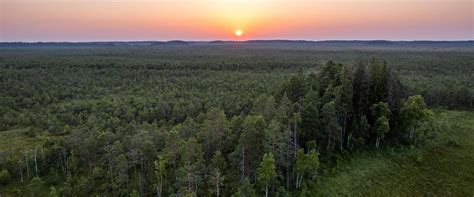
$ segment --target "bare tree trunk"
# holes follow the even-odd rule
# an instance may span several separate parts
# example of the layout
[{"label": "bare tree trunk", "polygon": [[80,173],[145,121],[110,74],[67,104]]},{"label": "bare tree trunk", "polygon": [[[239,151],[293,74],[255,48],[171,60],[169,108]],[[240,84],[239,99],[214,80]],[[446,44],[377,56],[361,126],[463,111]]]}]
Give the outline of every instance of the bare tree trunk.
[{"label": "bare tree trunk", "polygon": [[299,189],[299,178],[300,174],[298,172],[296,179],[296,184],[295,185],[296,189]]},{"label": "bare tree trunk", "polygon": [[190,175],[191,176],[190,172],[188,171],[187,175],[188,183],[188,191],[193,191],[191,179]]},{"label": "bare tree trunk", "polygon": [[328,139],[327,146],[327,152],[329,152],[330,144],[330,139],[331,137],[329,133],[327,139]]},{"label": "bare tree trunk", "polygon": [[138,176],[139,180],[139,187],[140,195],[141,197],[143,193],[142,188],[142,179],[140,171],[139,174],[139,178]]},{"label": "bare tree trunk", "polygon": [[293,131],[294,135],[294,158],[296,158],[298,149],[297,136],[297,123],[295,119],[294,126],[294,133]]},{"label": "bare tree trunk", "polygon": [[69,167],[69,161],[66,154],[67,153],[64,153],[65,151],[63,152],[64,154],[62,155],[64,155],[64,159],[66,167],[66,170],[69,175],[72,176],[72,173]]},{"label": "bare tree trunk", "polygon": [[144,160],[142,156],[143,155],[141,151],[140,152],[140,162],[139,177],[139,185],[140,195],[143,195],[144,191],[143,190],[142,172],[142,171],[144,168]]},{"label": "bare tree trunk", "polygon": [[160,184],[159,193],[160,197],[161,197],[163,185],[163,177],[164,176],[160,175]]},{"label": "bare tree trunk", "polygon": [[381,137],[377,137],[376,140],[376,149],[378,149],[379,148],[380,138]]},{"label": "bare tree trunk", "polygon": [[[290,187],[290,163],[291,163],[290,159],[290,155],[291,139],[288,139],[286,149],[286,183],[287,181],[286,186],[288,190]],[[287,130],[288,132],[288,138],[292,137],[291,136],[290,123],[288,122]]]},{"label": "bare tree trunk", "polygon": [[34,155],[35,169],[36,176],[39,176],[38,173],[37,156],[37,150],[35,147]]},{"label": "bare tree trunk", "polygon": [[65,174],[66,176],[67,172],[64,168],[63,159],[63,154],[62,149],[59,153],[59,156],[61,168],[63,172],[63,174]]},{"label": "bare tree trunk", "polygon": [[112,169],[110,161],[109,162],[109,173],[111,181],[112,193],[114,197],[115,195],[115,188],[113,180],[113,176]]},{"label": "bare tree trunk", "polygon": [[303,173],[300,178],[299,187],[300,188],[301,188],[304,175]]},{"label": "bare tree trunk", "polygon": [[300,189],[301,187],[304,174],[300,173],[298,173],[297,176],[296,185],[296,189]]},{"label": "bare tree trunk", "polygon": [[352,136],[352,132],[348,134],[347,139],[347,148],[350,149],[352,149],[350,147],[350,143]]},{"label": "bare tree trunk", "polygon": [[89,153],[87,155],[88,166],[89,170],[89,174],[92,174],[93,169],[92,168],[91,158],[89,157],[91,157]]},{"label": "bare tree trunk", "polygon": [[42,156],[43,166],[46,166],[46,164],[44,152],[44,148],[42,146],[41,150]]},{"label": "bare tree trunk", "polygon": [[343,129],[341,130],[340,141],[340,150],[342,153],[343,149],[343,141],[345,133],[346,123],[346,121],[347,119],[345,114],[343,124]]},{"label": "bare tree trunk", "polygon": [[218,171],[217,176],[216,180],[217,178],[216,182],[217,180],[216,187],[216,193],[217,197],[221,196],[220,195],[220,191],[219,186],[220,182],[219,184],[220,178],[220,174]]},{"label": "bare tree trunk", "polygon": [[245,178],[245,147],[246,146],[242,145],[242,151],[241,149],[242,159],[242,164],[241,169],[242,167],[241,171],[242,175],[241,173],[241,180],[242,182]]},{"label": "bare tree trunk", "polygon": [[22,169],[21,162],[19,162],[20,177],[21,183],[23,183],[24,182],[23,177],[23,173],[22,172],[23,170]]},{"label": "bare tree trunk", "polygon": [[27,180],[31,179],[30,178],[29,168],[28,161],[28,152],[25,153],[25,157],[27,172]]}]

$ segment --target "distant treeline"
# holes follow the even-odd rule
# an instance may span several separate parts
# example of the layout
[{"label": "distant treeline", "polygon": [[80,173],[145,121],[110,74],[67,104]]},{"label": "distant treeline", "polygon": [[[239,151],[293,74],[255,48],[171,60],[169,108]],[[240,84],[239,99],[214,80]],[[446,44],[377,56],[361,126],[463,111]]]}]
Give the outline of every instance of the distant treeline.
[{"label": "distant treeline", "polygon": [[234,44],[245,45],[251,45],[255,44],[262,45],[303,45],[326,46],[374,46],[397,47],[457,47],[474,48],[474,41],[470,40],[464,41],[400,41],[378,40],[369,40],[365,41],[355,40],[331,40],[321,41],[299,40],[258,40],[236,41],[226,41],[222,40],[208,41],[194,41],[173,40],[169,41],[110,41],[88,42],[0,42],[0,47],[91,47],[132,46],[149,46],[192,45],[230,45]]}]

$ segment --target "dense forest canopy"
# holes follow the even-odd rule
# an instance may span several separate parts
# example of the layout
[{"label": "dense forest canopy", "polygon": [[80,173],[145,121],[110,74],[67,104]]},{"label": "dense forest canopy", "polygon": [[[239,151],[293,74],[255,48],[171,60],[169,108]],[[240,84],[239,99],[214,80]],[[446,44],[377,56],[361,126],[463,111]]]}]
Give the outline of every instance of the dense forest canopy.
[{"label": "dense forest canopy", "polygon": [[[180,45],[168,46],[93,47],[11,48],[2,48],[0,55],[1,84],[0,103],[0,132],[13,129],[21,129],[26,137],[35,143],[12,151],[0,151],[0,184],[14,183],[24,185],[28,190],[16,194],[34,193],[38,195],[63,196],[110,194],[114,196],[179,196],[190,195],[207,196],[304,195],[312,192],[323,169],[335,163],[341,155],[361,150],[392,146],[415,146],[436,135],[433,113],[427,105],[469,109],[473,107],[472,53],[464,46],[456,52],[448,51],[390,48],[375,51],[356,44],[354,50],[344,51],[336,46],[319,47],[283,45],[278,47],[235,45]],[[442,71],[442,64],[447,63],[456,67]]]}]

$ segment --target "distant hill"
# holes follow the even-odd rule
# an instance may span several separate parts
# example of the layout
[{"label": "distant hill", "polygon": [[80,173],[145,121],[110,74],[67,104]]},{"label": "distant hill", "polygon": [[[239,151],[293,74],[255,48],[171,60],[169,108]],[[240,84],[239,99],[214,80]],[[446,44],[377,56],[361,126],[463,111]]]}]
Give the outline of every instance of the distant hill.
[{"label": "distant hill", "polygon": [[417,46],[460,47],[474,47],[474,40],[462,41],[399,41],[377,40],[333,40],[319,41],[297,40],[259,40],[237,41],[226,41],[222,40],[210,41],[193,41],[173,40],[171,41],[121,41],[99,42],[0,42],[0,47],[99,47],[130,46],[175,46],[198,45],[225,45],[229,44],[250,45],[303,45],[326,46],[397,46],[401,47],[406,46]]},{"label": "distant hill", "polygon": [[100,47],[123,46],[145,46],[168,45],[189,45],[187,41],[174,40],[172,41],[136,41],[124,42],[120,41],[114,42],[0,42],[0,47]]}]

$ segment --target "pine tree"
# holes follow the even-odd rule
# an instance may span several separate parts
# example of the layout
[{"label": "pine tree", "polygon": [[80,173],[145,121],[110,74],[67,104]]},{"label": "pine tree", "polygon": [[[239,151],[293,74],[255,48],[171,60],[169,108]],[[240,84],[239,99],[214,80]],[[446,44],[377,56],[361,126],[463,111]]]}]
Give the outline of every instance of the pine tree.
[{"label": "pine tree", "polygon": [[292,149],[293,145],[291,126],[291,119],[292,109],[290,105],[290,102],[285,93],[281,99],[281,100],[277,109],[277,113],[275,117],[277,121],[279,121],[285,128],[284,140],[283,140],[285,143],[284,147],[285,147],[284,153],[285,157],[284,157],[285,172],[286,188],[289,189],[290,185],[291,176],[290,170],[291,172],[291,166],[293,162],[294,158],[294,150]]},{"label": "pine tree", "polygon": [[[311,89],[306,95],[303,100],[303,108],[301,116],[302,119],[300,137],[300,142],[306,142],[312,140],[321,140],[321,136],[320,133],[321,129],[319,109],[319,93]],[[304,144],[305,143],[299,143]]]},{"label": "pine tree", "polygon": [[195,138],[189,138],[180,148],[180,153],[181,157],[180,159],[179,166],[176,171],[176,184],[179,194],[197,194],[198,189],[200,184],[202,183],[205,171],[204,172],[205,168],[203,156],[203,151],[201,146]]},{"label": "pine tree", "polygon": [[340,138],[337,136],[340,134],[340,130],[341,128],[338,122],[337,117],[336,109],[334,101],[331,101],[323,106],[321,114],[322,123],[324,126],[324,132],[326,135],[326,151],[330,153],[333,151],[335,146],[338,142]]},{"label": "pine tree", "polygon": [[225,115],[223,110],[217,108],[213,108],[206,113],[206,118],[203,123],[203,125],[199,134],[199,140],[203,143],[204,147],[205,157],[206,160],[210,160],[212,158],[212,154],[217,151],[223,152],[227,152],[227,148],[226,146],[229,134],[230,134],[230,125]]},{"label": "pine tree", "polygon": [[243,179],[242,183],[238,189],[237,193],[236,193],[232,196],[239,197],[255,197],[256,195],[256,193],[253,185],[248,178],[244,178],[246,179]]},{"label": "pine tree", "polygon": [[234,152],[236,155],[240,155],[240,165],[241,177],[242,179],[247,176],[251,177],[255,175],[255,171],[258,166],[258,162],[264,153],[265,143],[265,122],[262,116],[261,115],[257,116],[247,116],[244,121],[242,125],[242,132],[239,140],[239,144],[237,148]]},{"label": "pine tree", "polygon": [[[339,134],[340,139],[339,140],[340,148],[341,152],[343,148],[344,137],[346,134],[346,129],[349,125],[350,118],[352,115],[352,106],[353,88],[351,72],[347,66],[343,66],[339,74],[340,85],[336,89],[335,98],[335,102],[336,108],[338,115],[339,123],[342,127],[340,135]],[[348,134],[349,139],[352,133]]]}]

